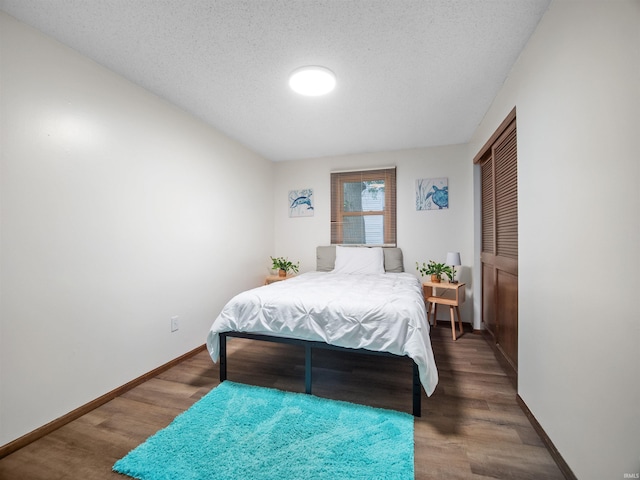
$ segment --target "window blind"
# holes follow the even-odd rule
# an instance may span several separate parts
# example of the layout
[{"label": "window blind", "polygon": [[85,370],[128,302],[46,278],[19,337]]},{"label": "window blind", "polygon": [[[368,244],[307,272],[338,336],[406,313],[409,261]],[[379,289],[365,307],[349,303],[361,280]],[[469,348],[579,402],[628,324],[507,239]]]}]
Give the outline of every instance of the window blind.
[{"label": "window blind", "polygon": [[331,172],[331,243],[339,245],[373,245],[396,246],[396,171],[395,167],[352,171]]}]

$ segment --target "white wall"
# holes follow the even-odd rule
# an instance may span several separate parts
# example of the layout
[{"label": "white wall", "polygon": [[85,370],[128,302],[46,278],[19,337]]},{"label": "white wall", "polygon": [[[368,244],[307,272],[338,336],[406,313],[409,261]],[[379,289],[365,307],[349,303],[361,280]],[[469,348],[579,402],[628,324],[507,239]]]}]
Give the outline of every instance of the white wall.
[{"label": "white wall", "polygon": [[[424,262],[431,259],[444,262],[448,251],[460,251],[463,265],[458,271],[460,280],[468,283],[468,292],[471,292],[471,281],[473,218],[472,209],[473,195],[472,172],[467,156],[467,145],[332,157],[275,163],[274,207],[275,211],[275,245],[274,256],[286,256],[292,260],[301,262],[301,272],[316,270],[315,246],[330,244],[330,172],[336,170],[389,166],[397,166],[397,244],[403,249],[405,270],[419,275],[415,268],[415,261]],[[415,179],[447,177],[449,188],[449,209],[434,211],[415,211]],[[315,200],[314,217],[289,218],[288,203],[288,191],[313,187]],[[464,321],[471,322],[472,302],[468,300],[460,311]],[[447,319],[448,312],[440,308],[439,318]]]},{"label": "white wall", "polygon": [[[1,116],[1,185],[0,446],[204,343],[208,327],[231,295],[262,282],[265,264],[273,250],[272,163],[263,159],[175,107],[0,12],[2,79]],[[180,330],[170,333],[170,316],[179,315]]]},{"label": "white wall", "polygon": [[637,309],[640,265],[640,164],[638,155],[640,63],[638,53],[640,42],[640,1],[587,2],[553,1],[470,144],[470,155],[475,154],[511,109],[517,106],[519,179],[519,393],[578,478],[592,480],[623,478],[625,473],[640,473],[640,316]]}]

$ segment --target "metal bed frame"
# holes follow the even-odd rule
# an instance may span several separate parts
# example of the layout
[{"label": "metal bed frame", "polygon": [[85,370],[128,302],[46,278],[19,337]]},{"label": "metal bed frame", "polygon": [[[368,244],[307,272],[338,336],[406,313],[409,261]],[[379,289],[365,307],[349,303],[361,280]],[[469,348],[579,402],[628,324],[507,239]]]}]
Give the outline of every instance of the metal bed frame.
[{"label": "metal bed frame", "polygon": [[[222,332],[219,334],[220,340],[220,382],[227,380],[227,349],[226,347],[227,337],[241,338],[279,343],[302,346],[305,348],[305,394],[312,394],[312,349],[320,349],[333,350],[371,355],[401,358],[406,357],[386,352],[380,352],[363,349],[353,349],[331,345],[323,342],[289,338],[243,332]],[[416,418],[421,416],[421,386],[417,364],[412,359],[413,369],[413,414]]]}]

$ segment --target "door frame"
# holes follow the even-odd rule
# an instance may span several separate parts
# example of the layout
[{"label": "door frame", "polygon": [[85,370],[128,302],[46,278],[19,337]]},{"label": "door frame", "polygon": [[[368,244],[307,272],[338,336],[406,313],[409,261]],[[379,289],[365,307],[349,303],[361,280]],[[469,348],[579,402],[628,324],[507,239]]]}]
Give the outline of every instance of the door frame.
[{"label": "door frame", "polygon": [[[495,353],[498,360],[513,383],[517,388],[517,366],[508,360],[501,347],[497,345],[493,336],[485,327],[483,320],[484,309],[483,286],[484,264],[483,260],[488,254],[482,252],[482,171],[481,164],[491,153],[493,145],[504,135],[508,128],[516,119],[516,108],[514,107],[500,124],[483,146],[473,158],[474,168],[474,269],[473,277],[474,317],[474,331],[484,334]],[[517,276],[517,260],[503,259],[498,259],[498,263],[502,263],[506,260],[509,265],[504,265],[507,271],[512,270],[515,263],[515,271]],[[498,275],[498,269],[494,268],[494,275]],[[518,303],[516,298],[516,309]]]}]

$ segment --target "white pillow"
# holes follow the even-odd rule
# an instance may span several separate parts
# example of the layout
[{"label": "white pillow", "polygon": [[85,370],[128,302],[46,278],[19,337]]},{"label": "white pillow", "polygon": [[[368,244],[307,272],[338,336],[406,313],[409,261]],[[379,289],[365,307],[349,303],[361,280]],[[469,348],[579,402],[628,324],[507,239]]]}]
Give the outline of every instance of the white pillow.
[{"label": "white pillow", "polygon": [[346,247],[336,246],[336,254],[335,267],[332,273],[349,274],[384,274],[384,256],[382,247]]}]

